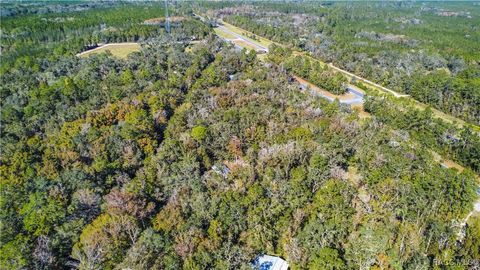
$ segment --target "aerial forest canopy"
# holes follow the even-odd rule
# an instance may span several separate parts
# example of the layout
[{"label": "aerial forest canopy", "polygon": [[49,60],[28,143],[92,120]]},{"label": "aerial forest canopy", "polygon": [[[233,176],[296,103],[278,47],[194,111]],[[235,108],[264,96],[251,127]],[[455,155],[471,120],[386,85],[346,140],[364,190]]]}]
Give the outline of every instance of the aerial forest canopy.
[{"label": "aerial forest canopy", "polygon": [[[293,79],[297,75],[337,95],[346,95],[349,80],[312,59],[327,59],[391,87],[397,81],[399,89],[436,108],[478,124],[480,101],[479,61],[478,38],[479,6],[467,4],[443,4],[461,14],[446,22],[430,4],[378,4],[350,4],[286,3],[254,2],[244,6],[229,2],[174,2],[167,5],[173,18],[170,33],[165,30],[164,2],[58,2],[48,3],[6,3],[1,5],[0,122],[0,269],[252,269],[252,262],[263,253],[285,258],[291,269],[454,269],[475,269],[480,266],[480,213],[471,210],[479,199],[480,141],[478,130],[434,117],[431,108],[420,109],[415,104],[367,90],[361,112],[349,105],[319,97]],[[264,57],[252,50],[240,49],[216,36],[212,24],[192,14],[216,16],[260,35],[264,35],[287,46],[272,46]],[[122,58],[107,50],[86,56],[76,55],[109,43],[138,43],[140,47]],[[436,35],[429,43],[419,37],[432,30],[436,22],[443,24],[446,35]],[[412,33],[400,43],[389,41],[402,28]],[[310,50],[310,55],[293,55],[292,49]],[[410,25],[425,25],[420,31]],[[457,165],[446,166],[444,159]]]}]

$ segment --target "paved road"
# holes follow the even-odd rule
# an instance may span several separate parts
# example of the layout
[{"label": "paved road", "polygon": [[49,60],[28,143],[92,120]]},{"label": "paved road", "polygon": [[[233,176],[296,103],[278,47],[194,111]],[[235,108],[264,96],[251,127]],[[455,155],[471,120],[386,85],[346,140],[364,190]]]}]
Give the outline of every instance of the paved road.
[{"label": "paved road", "polygon": [[[428,106],[421,102],[416,100],[409,95],[405,94],[402,94],[388,88],[382,86],[376,83],[354,74],[350,72],[335,66],[331,63],[329,63],[328,66],[335,70],[336,70],[350,77],[354,78],[383,92],[391,94],[397,98],[406,97],[410,98],[416,102],[416,106],[420,109],[424,109]],[[442,112],[436,109],[432,108],[435,117],[439,118],[449,123],[456,123],[457,126],[461,128],[465,125],[464,121],[460,119]],[[294,54],[299,54],[307,56],[314,60],[318,61],[322,63],[323,62],[310,56],[304,52],[297,51],[293,51]],[[480,126],[473,124],[467,124],[472,127],[473,127],[477,134],[480,134]],[[281,44],[275,43],[281,46]]]},{"label": "paved road", "polygon": [[[234,43],[236,47],[242,48],[241,43],[235,42],[236,41],[242,41],[246,43],[257,51],[262,51],[268,52],[268,48],[249,38],[236,33],[224,26],[220,25],[218,28],[232,36],[236,38],[233,39],[229,38],[223,38],[226,40]],[[348,94],[342,95],[339,99],[340,103],[352,105],[363,104],[363,98],[364,94],[357,90],[352,87],[348,87]],[[320,96],[332,102],[337,98],[335,96],[325,92],[319,88],[312,84],[300,78],[296,77],[297,81],[302,89],[306,90],[305,89],[309,88],[313,90],[312,93],[318,96]]]},{"label": "paved road", "polygon": [[[374,86],[380,89],[393,95],[398,98],[403,97],[409,97],[409,95],[401,94],[387,88],[342,69],[337,67],[330,63],[329,66],[334,69],[345,74],[363,82]],[[352,87],[348,87],[348,93],[344,95],[346,97],[339,99],[340,103],[352,105],[363,104],[364,100],[364,94],[357,90]],[[247,43],[253,47],[258,48],[258,50],[265,50],[267,53],[269,49],[249,38],[245,37],[230,30],[226,27],[221,25],[218,27],[231,35],[236,37],[236,39],[226,39],[230,41],[241,40]],[[476,213],[480,213],[480,199],[474,203],[474,208],[466,217],[463,222],[464,227],[466,223],[471,216]],[[311,91],[315,94],[325,98],[330,101],[334,101],[336,99],[326,94],[321,91]],[[316,87],[305,81],[297,79],[297,81],[303,89],[307,89],[307,87],[314,88]],[[240,45],[236,44],[236,46],[241,47]]]},{"label": "paved road", "polygon": [[[365,83],[373,86],[381,90],[389,93],[393,95],[398,98],[401,97],[409,97],[409,95],[399,93],[393,90],[389,89],[371,81],[359,76],[340,68],[335,66],[331,63],[327,64],[333,69],[338,71],[346,75],[354,78]],[[264,51],[268,52],[268,48],[265,47],[251,39],[242,35],[236,33],[230,30],[226,27],[220,24],[219,28],[240,39],[261,50],[266,50]],[[299,53],[303,54],[305,53],[301,52]]]},{"label": "paved road", "polygon": [[[237,39],[240,40],[241,40],[247,43],[251,46],[255,48],[256,51],[260,51],[262,50],[266,52],[268,52],[268,48],[247,37],[243,36],[232,31],[226,27],[222,25],[218,26],[218,28],[219,28],[231,35],[236,37],[236,39],[229,39],[226,40],[233,41],[233,42]],[[241,45],[236,44],[236,45],[241,47]]]},{"label": "paved road", "polygon": [[329,66],[334,69],[345,74],[363,82],[374,86],[393,95],[398,98],[401,97],[408,97],[411,95],[403,94],[402,94],[382,86],[369,80],[363,78],[359,76],[347,71],[335,66],[334,65],[330,63]]},{"label": "paved road", "polygon": [[364,98],[364,94],[356,90],[351,87],[348,87],[348,93],[352,94],[356,97],[354,99],[348,100],[342,103],[353,105],[358,104],[363,104],[364,101],[363,96]]},{"label": "paved road", "polygon": [[[399,93],[395,91],[382,86],[376,83],[366,79],[347,71],[335,66],[330,63],[329,66],[333,69],[353,78],[354,78],[379,90],[393,95],[398,98],[403,97],[411,97],[408,95]],[[452,123],[456,122],[459,127],[462,127],[465,123],[464,121],[455,117],[446,114],[436,109],[432,109],[435,117],[439,118],[447,122]],[[265,47],[248,38],[233,32],[227,29],[229,33],[233,33],[233,35],[240,38],[244,41],[247,42],[253,46],[261,48],[265,51]],[[412,98],[417,104],[420,109],[428,106]],[[480,127],[472,124],[471,126],[480,134]],[[299,53],[297,54],[308,55],[303,52],[294,51],[293,53]],[[204,18],[196,14],[194,15],[198,17],[202,20],[204,20]],[[248,33],[245,29],[239,28],[240,29]],[[318,61],[318,59],[312,58]]]}]

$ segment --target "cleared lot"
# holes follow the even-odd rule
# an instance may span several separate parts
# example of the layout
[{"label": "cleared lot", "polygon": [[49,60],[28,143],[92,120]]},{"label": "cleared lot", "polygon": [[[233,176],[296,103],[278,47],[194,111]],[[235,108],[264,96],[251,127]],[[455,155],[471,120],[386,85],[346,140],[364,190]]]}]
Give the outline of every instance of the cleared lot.
[{"label": "cleared lot", "polygon": [[126,58],[129,54],[133,52],[140,51],[141,47],[138,43],[109,43],[87,51],[85,51],[76,55],[76,56],[83,57],[87,57],[93,54],[107,52],[105,51],[109,51],[115,56],[121,58]]}]

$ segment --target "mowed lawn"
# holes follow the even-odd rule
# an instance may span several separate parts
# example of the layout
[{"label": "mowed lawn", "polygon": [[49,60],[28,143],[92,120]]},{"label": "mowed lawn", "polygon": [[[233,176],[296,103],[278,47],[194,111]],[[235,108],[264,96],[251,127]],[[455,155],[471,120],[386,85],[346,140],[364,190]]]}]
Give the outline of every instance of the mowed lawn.
[{"label": "mowed lawn", "polygon": [[121,58],[126,58],[129,54],[133,52],[140,51],[141,47],[138,43],[110,43],[81,53],[77,54],[77,56],[82,57],[87,57],[93,54],[102,53],[108,51],[109,51],[115,56]]}]

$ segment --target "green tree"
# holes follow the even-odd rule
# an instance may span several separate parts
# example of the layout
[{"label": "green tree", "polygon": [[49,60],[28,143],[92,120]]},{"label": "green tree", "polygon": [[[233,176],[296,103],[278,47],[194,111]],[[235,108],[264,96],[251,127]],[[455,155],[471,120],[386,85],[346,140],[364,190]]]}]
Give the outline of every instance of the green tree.
[{"label": "green tree", "polygon": [[346,266],[337,249],[325,247],[320,250],[311,260],[308,264],[308,269],[315,269],[336,270],[340,270],[345,269]]},{"label": "green tree", "polygon": [[470,260],[474,260],[480,258],[480,217],[472,216],[467,224],[466,234],[463,245],[460,251],[461,256],[462,255],[461,259],[466,261]]},{"label": "green tree", "polygon": [[191,134],[192,138],[198,141],[202,141],[206,138],[207,134],[207,128],[204,126],[200,125],[195,127],[194,127],[191,132]]},{"label": "green tree", "polygon": [[128,69],[129,70],[125,70],[127,71],[122,72],[121,76],[121,80],[124,85],[128,85],[132,83],[134,81],[134,77],[132,71]]},{"label": "green tree", "polygon": [[39,192],[29,195],[29,201],[21,207],[20,214],[22,215],[25,229],[35,236],[43,235],[47,235],[54,230],[54,226],[62,221],[65,216],[64,203],[59,199],[49,197]]}]

